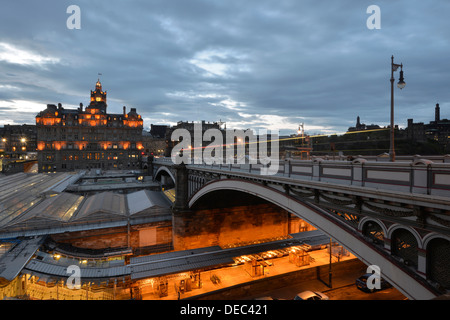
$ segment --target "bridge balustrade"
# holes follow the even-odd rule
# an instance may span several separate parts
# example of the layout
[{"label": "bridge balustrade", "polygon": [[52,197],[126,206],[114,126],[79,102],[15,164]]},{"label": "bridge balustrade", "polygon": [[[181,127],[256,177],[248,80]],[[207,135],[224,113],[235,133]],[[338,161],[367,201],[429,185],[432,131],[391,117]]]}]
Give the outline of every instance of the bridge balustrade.
[{"label": "bridge balustrade", "polygon": [[[416,158],[412,161],[392,162],[370,161],[363,158],[358,158],[352,161],[340,161],[326,160],[322,158],[316,158],[312,160],[294,160],[290,159],[280,160],[278,171],[274,176],[290,178],[296,180],[318,181],[339,184],[365,187],[411,193],[415,193],[450,197],[450,163],[444,162],[437,163],[427,159]],[[190,164],[190,166],[245,173],[259,175],[264,166],[260,163],[254,164],[250,163],[242,164],[216,164],[208,165],[204,164]],[[163,165],[173,165],[171,158],[159,158],[154,162]]]}]

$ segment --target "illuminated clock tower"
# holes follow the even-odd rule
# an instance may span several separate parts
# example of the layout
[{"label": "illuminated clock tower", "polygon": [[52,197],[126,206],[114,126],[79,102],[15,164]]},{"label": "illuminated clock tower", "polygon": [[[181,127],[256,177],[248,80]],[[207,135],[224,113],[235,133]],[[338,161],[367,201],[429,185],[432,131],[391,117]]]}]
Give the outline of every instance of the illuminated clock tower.
[{"label": "illuminated clock tower", "polygon": [[103,93],[101,82],[98,80],[96,84],[95,91],[91,91],[91,95],[90,104],[88,108],[92,108],[99,109],[100,113],[106,113],[106,108],[107,106],[106,101],[106,97],[107,93],[105,90]]}]

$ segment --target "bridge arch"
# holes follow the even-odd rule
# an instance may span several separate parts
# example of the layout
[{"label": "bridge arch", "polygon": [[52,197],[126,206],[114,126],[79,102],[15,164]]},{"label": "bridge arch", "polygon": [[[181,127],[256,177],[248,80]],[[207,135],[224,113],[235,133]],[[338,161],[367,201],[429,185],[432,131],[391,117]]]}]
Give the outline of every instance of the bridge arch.
[{"label": "bridge arch", "polygon": [[427,278],[437,283],[441,286],[448,290],[450,289],[450,271],[448,267],[450,264],[450,238],[439,235],[433,234],[428,237],[424,242],[424,246],[426,249],[426,274]]},{"label": "bridge arch", "polygon": [[425,248],[425,250],[428,246],[430,241],[437,238],[442,238],[448,240],[446,241],[450,241],[450,237],[445,235],[439,234],[433,232],[428,234],[423,238],[423,248]]},{"label": "bridge arch", "polygon": [[173,183],[175,184],[176,182],[176,180],[173,174],[167,167],[163,166],[159,167],[154,176],[154,180],[156,180],[160,179],[162,174],[166,174],[171,178]]},{"label": "bridge arch", "polygon": [[394,225],[390,226],[387,232],[387,238],[391,239],[392,241],[392,237],[395,231],[399,229],[404,229],[411,233],[414,237],[417,242],[417,245],[419,249],[423,249],[423,242],[422,238],[418,232],[413,228],[409,227],[399,224],[392,224]]},{"label": "bridge arch", "polygon": [[365,236],[371,239],[375,243],[383,246],[388,233],[386,227],[384,223],[378,219],[370,217],[363,217],[360,221],[358,226],[358,230]]},{"label": "bridge arch", "polygon": [[[422,299],[427,300],[435,297],[436,293],[431,290],[417,275],[406,270],[394,259],[393,259],[381,248],[365,241],[360,233],[332,215],[325,210],[313,204],[293,197],[284,192],[256,182],[237,179],[223,179],[210,182],[193,194],[188,203],[190,209],[204,196],[211,192],[226,190],[232,190],[250,194],[268,201],[297,216],[319,229],[344,246],[367,265],[378,265],[382,271],[384,277],[393,284],[403,293],[411,299]],[[386,234],[391,234],[396,228],[394,228]]]},{"label": "bridge arch", "polygon": [[389,237],[391,240],[391,254],[403,260],[405,264],[418,268],[419,264],[419,250],[422,249],[422,243],[421,238],[416,231],[410,228],[403,226],[394,226],[392,229],[391,227],[389,233]]}]

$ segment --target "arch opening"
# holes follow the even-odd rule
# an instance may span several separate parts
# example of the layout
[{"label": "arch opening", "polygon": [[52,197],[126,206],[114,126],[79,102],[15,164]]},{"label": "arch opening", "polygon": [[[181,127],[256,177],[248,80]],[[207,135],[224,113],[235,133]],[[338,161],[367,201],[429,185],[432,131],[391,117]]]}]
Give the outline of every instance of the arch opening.
[{"label": "arch opening", "polygon": [[375,244],[379,246],[384,247],[384,239],[385,237],[384,232],[382,228],[377,222],[369,220],[370,221],[365,222],[362,228],[362,234]]},{"label": "arch opening", "polygon": [[171,189],[175,187],[175,179],[171,172],[167,169],[163,167],[162,167],[157,170],[157,171],[155,175],[154,180],[159,182],[161,186],[164,190]]},{"label": "arch opening", "polygon": [[222,247],[248,245],[258,242],[267,242],[291,238],[293,234],[305,231],[312,231],[317,229],[302,219],[276,204],[255,195],[235,190],[216,190],[205,194],[190,206],[190,211],[188,215],[177,215],[174,219],[175,230],[174,239],[175,246],[184,250],[204,246],[211,246],[218,245]]},{"label": "arch opening", "polygon": [[450,271],[449,267],[450,263],[450,241],[446,239],[440,238],[436,238],[429,241],[427,248],[427,278],[437,283],[443,287],[448,291],[450,288]]},{"label": "arch opening", "polygon": [[399,228],[393,231],[391,239],[391,254],[401,259],[407,265],[412,267],[417,268],[418,264],[418,244],[417,240],[414,235],[409,231],[403,228]]},{"label": "arch opening", "polygon": [[[383,272],[383,277],[409,298],[423,300],[431,299],[436,297],[436,290],[430,287],[429,283],[414,274],[414,269],[417,270],[418,262],[418,251],[420,238],[414,233],[404,228],[393,227],[388,230],[382,229],[386,235],[386,239],[390,239],[391,247],[391,253],[389,257],[387,251],[369,242],[358,230],[360,228],[352,228],[345,222],[311,202],[305,202],[298,198],[291,196],[284,191],[255,182],[236,179],[223,179],[206,184],[189,199],[189,207],[193,206],[197,201],[210,192],[221,190],[236,190],[260,197],[280,207],[319,229],[342,245],[363,262],[367,265],[378,265]],[[391,259],[392,256],[399,258],[406,265],[413,266],[412,270],[406,270],[397,262]],[[373,230],[378,230],[377,226],[371,226]]]}]

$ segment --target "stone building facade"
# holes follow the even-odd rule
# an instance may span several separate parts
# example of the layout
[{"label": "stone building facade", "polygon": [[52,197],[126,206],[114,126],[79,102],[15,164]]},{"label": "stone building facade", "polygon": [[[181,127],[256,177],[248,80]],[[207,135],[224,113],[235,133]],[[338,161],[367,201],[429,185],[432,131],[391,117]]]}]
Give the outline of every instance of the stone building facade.
[{"label": "stone building facade", "polygon": [[19,125],[11,125],[7,124],[0,128],[0,157],[13,158],[23,158],[30,153],[36,152],[36,126],[27,124]]},{"label": "stone building facade", "polygon": [[107,113],[107,92],[102,90],[102,85],[98,80],[94,91],[91,91],[91,102],[83,111],[83,104],[77,109],[65,109],[59,103],[58,106],[50,104],[36,116],[38,161],[39,172],[70,171],[80,169],[136,169],[140,167],[141,153],[143,148],[142,139],[143,120],[133,107],[127,114],[125,106],[122,114],[113,114]]}]

